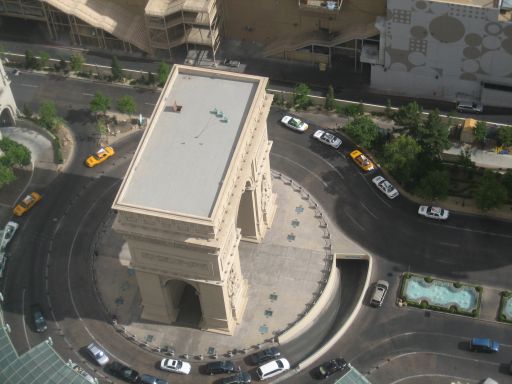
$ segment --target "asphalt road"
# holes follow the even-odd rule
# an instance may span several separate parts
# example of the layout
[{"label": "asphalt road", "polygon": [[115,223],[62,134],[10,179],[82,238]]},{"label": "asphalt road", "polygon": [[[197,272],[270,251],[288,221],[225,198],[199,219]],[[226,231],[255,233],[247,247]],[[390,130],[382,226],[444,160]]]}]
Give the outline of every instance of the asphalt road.
[{"label": "asphalt road", "polygon": [[[153,366],[156,358],[114,334],[91,283],[91,261],[89,256],[94,250],[94,237],[108,210],[137,143],[136,135],[116,145],[117,154],[113,161],[86,172],[82,164],[83,158],[95,145],[90,139],[95,125],[87,119],[87,108],[92,94],[98,90],[115,98],[131,93],[145,115],[149,114],[159,94],[120,87],[25,74],[13,81],[12,87],[19,104],[35,105],[42,100],[54,100],[63,115],[72,117],[71,127],[80,144],[68,172],[59,175],[43,193],[45,197],[38,207],[21,220],[22,225],[12,245],[12,255],[4,288],[6,318],[14,330],[11,334],[14,345],[21,353],[48,335],[53,335],[55,346],[64,359],[71,358],[92,371],[94,367],[84,358],[82,347],[95,338],[115,359],[129,363],[140,371],[157,373]],[[278,125],[282,113],[273,109],[268,120],[270,138],[274,141],[271,162],[272,168],[285,173],[300,183],[310,192],[339,227],[375,257],[375,278],[387,277],[391,284],[391,292],[396,292],[398,283],[397,275],[405,270],[449,277],[495,287],[510,287],[510,267],[507,258],[512,241],[512,224],[478,217],[453,214],[448,223],[434,223],[416,216],[417,207],[402,197],[390,202],[371,185],[371,175],[364,175],[345,157],[351,146],[345,144],[339,152],[312,140],[308,134],[297,134]],[[508,326],[477,320],[426,312],[414,309],[399,309],[394,305],[391,294],[381,310],[364,307],[349,331],[326,357],[342,355],[362,372],[366,372],[374,384],[394,382],[414,383],[460,377],[475,381],[488,375],[505,381],[504,364],[512,359],[512,351],[509,344],[512,333]],[[36,334],[25,324],[27,308],[34,301],[41,302],[51,314],[48,334]],[[505,344],[498,355],[473,354],[464,350],[465,340],[475,336],[493,337]],[[171,376],[173,382],[210,382],[209,378]],[[304,336],[303,345],[315,346],[321,336],[312,332]],[[306,370],[287,382],[306,383],[311,381],[310,372]],[[296,364],[305,351],[293,351],[290,346],[290,361]]]}]

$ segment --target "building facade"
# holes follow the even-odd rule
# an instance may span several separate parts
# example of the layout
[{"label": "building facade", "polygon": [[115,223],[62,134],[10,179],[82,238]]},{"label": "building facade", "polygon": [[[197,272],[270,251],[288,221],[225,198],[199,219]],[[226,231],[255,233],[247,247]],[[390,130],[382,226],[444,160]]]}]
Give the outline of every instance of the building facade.
[{"label": "building facade", "polygon": [[372,64],[371,75],[371,86],[377,90],[404,95],[451,101],[475,101],[487,105],[510,107],[512,103],[512,29],[511,14],[506,4],[497,1],[481,0],[459,1],[387,0],[387,16],[378,20],[376,24],[380,31],[380,44],[363,53],[361,60]]},{"label": "building facade", "polygon": [[6,72],[3,65],[1,58],[0,60],[0,125],[5,126],[11,126],[15,124],[17,107],[10,87],[10,81],[9,76]]},{"label": "building facade", "polygon": [[266,121],[273,97],[265,92],[267,78],[175,65],[157,104],[113,205],[118,214],[113,228],[123,235],[128,244],[142,299],[144,319],[166,323],[187,325],[215,332],[233,334],[236,324],[241,322],[247,301],[247,283],[241,273],[238,246],[240,239],[259,243],[271,225],[276,208],[276,196],[272,191],[269,156],[272,143],[268,139]]}]

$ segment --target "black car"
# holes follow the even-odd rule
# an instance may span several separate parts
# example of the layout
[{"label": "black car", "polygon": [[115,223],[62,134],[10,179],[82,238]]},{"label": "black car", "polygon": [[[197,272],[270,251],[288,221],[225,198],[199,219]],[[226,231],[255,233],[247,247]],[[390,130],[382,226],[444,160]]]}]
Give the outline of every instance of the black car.
[{"label": "black car", "polygon": [[250,384],[251,382],[251,377],[249,373],[245,372],[240,372],[235,375],[225,378],[220,381],[220,384]]},{"label": "black car", "polygon": [[139,373],[131,368],[124,365],[118,362],[112,362],[109,367],[108,370],[112,375],[125,381],[131,383],[139,383],[140,379]]},{"label": "black car", "polygon": [[205,366],[205,368],[204,372],[211,375],[215,374],[226,373],[233,373],[237,371],[233,362],[228,360],[226,361],[217,361],[209,363]]},{"label": "black car", "polygon": [[318,373],[319,377],[324,379],[337,372],[342,371],[348,372],[349,368],[348,363],[344,359],[340,358],[336,358],[322,364],[318,369]]},{"label": "black car", "polygon": [[250,360],[253,365],[259,365],[267,361],[268,361],[279,358],[281,354],[279,350],[275,347],[271,347],[271,348],[266,349],[254,354],[250,356]]},{"label": "black car", "polygon": [[46,331],[47,327],[46,321],[41,307],[37,304],[33,304],[31,307],[31,312],[33,324],[36,331],[37,332],[42,332]]},{"label": "black car", "polygon": [[168,381],[165,380],[148,374],[144,374],[141,376],[140,383],[143,384],[168,384]]}]

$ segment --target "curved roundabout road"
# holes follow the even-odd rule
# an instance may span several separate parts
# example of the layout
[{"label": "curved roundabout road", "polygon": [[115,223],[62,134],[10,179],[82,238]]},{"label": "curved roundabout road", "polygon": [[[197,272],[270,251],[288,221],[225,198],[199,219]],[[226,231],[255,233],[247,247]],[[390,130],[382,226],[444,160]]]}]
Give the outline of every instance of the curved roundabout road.
[{"label": "curved roundabout road", "polygon": [[[24,309],[29,301],[48,303],[55,326],[50,330],[56,348],[65,359],[70,358],[92,369],[81,348],[92,340],[98,340],[113,358],[126,363],[141,371],[151,373],[156,357],[128,342],[113,331],[91,280],[95,240],[109,211],[118,187],[138,142],[139,134],[134,134],[116,145],[117,155],[113,161],[92,170],[85,170],[82,164],[83,158],[88,149],[81,144],[67,172],[59,175],[44,192],[45,197],[40,206],[24,218],[21,229],[12,245],[11,253],[18,256],[9,265],[9,279],[5,289],[7,321],[13,325],[12,339],[20,353],[44,338],[27,330],[24,323]],[[355,241],[364,246],[375,258],[374,279],[385,277],[391,282],[391,292],[395,293],[398,286],[398,275],[405,270],[449,277],[496,287],[508,287],[511,270],[508,254],[512,243],[512,224],[478,217],[454,214],[448,223],[433,223],[421,219],[416,215],[417,206],[403,198],[388,201],[371,184],[371,175],[362,175],[347,158],[348,144],[339,152],[323,146],[305,134],[301,135],[282,128],[278,123],[282,113],[273,109],[268,120],[270,138],[274,141],[271,163],[272,168],[288,175],[305,187],[323,207],[333,222]],[[483,321],[396,307],[390,296],[380,311],[364,306],[349,331],[324,358],[342,355],[374,383],[412,383],[449,382],[454,377],[473,382],[486,376],[505,377],[505,364],[512,359],[512,346],[508,344],[511,333],[507,326]],[[464,350],[466,338],[480,334],[505,342],[499,355],[473,355]],[[293,383],[311,383],[311,372],[307,369],[286,382]],[[172,382],[210,382],[205,378],[172,376]],[[95,375],[100,377],[105,374],[100,371]]]}]

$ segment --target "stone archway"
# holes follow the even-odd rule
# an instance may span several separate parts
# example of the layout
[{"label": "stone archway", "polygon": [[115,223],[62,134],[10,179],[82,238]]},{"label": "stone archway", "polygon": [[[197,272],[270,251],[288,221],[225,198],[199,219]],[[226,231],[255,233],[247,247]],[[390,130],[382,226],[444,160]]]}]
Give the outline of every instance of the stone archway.
[{"label": "stone archway", "polygon": [[[272,191],[269,157],[272,142],[268,140],[266,121],[273,97],[265,92],[267,78],[175,64],[113,205],[118,212],[114,227],[127,241],[132,258],[131,267],[135,270],[143,305],[142,318],[163,323],[188,322],[194,314],[201,313],[200,329],[232,335],[236,326],[241,321],[247,302],[248,282],[242,277],[238,247],[241,239],[260,242],[271,225],[276,208],[276,196]],[[192,294],[198,296],[199,309],[194,306],[187,315],[183,301]]]},{"label": "stone archway", "polygon": [[170,304],[169,309],[169,315],[170,319],[174,319],[173,324],[175,325],[196,328],[200,328],[202,319],[202,315],[201,306],[198,293],[195,287],[185,281],[179,280],[168,280],[165,285],[168,290],[166,290]]},{"label": "stone archway", "polygon": [[0,114],[0,126],[13,126],[15,125],[15,121],[14,117],[10,108],[4,108]]}]

